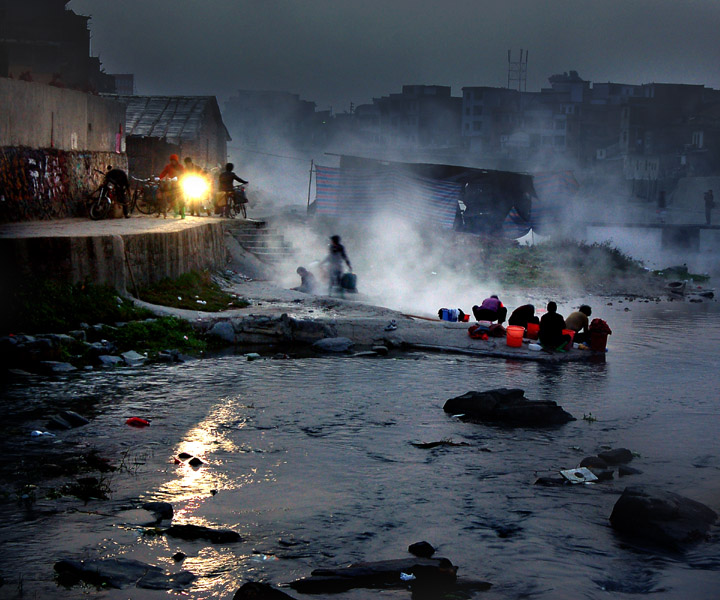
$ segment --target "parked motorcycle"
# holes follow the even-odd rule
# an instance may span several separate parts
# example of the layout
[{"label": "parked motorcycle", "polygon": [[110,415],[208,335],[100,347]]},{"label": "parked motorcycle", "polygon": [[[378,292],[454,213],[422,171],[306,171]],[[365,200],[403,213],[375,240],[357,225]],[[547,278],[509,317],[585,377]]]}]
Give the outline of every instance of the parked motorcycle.
[{"label": "parked motorcycle", "polygon": [[107,171],[103,172],[96,169],[95,171],[103,175],[103,182],[88,196],[89,208],[89,215],[92,220],[100,220],[106,218],[109,214],[114,203],[117,202],[122,205],[124,216],[129,217],[134,207],[132,198],[129,194],[129,185],[126,173],[120,169],[114,169],[109,166]]}]

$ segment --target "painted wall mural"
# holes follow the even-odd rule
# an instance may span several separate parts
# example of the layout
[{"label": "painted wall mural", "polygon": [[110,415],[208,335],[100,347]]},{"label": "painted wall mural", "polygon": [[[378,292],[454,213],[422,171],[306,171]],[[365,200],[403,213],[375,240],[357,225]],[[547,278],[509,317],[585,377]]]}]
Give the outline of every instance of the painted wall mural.
[{"label": "painted wall mural", "polygon": [[104,172],[109,164],[127,171],[127,155],[110,152],[66,151],[51,149],[35,149],[24,147],[0,147],[0,222],[9,222],[61,218],[87,215],[85,196],[101,184]]}]

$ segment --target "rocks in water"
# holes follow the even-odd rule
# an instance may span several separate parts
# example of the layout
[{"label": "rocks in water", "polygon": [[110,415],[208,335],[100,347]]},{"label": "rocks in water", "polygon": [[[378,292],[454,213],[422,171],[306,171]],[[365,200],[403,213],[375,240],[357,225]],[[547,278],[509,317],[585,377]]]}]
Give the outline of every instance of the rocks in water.
[{"label": "rocks in water", "polygon": [[340,353],[349,351],[355,343],[348,338],[342,337],[334,337],[332,338],[324,338],[317,341],[312,344],[312,348],[317,352],[332,353]]},{"label": "rocks in water", "polygon": [[241,537],[237,532],[230,530],[216,529],[190,524],[181,524],[177,525],[172,525],[163,532],[170,536],[186,540],[206,539],[213,543],[232,543],[242,541]]},{"label": "rocks in water", "polygon": [[119,356],[107,355],[99,355],[97,358],[98,362],[103,366],[108,367],[114,367],[124,363],[123,359]]},{"label": "rocks in water", "polygon": [[134,586],[145,589],[179,591],[189,586],[195,578],[194,574],[188,571],[183,571],[173,574],[168,574],[161,568],[135,560],[129,559],[116,558],[79,561],[67,560],[62,560],[55,563],[54,568],[58,575],[59,582],[63,585],[70,586],[82,581],[92,585],[120,589]]},{"label": "rocks in water", "polygon": [[278,590],[267,584],[258,582],[246,582],[235,594],[232,600],[294,600],[292,597],[279,590]]},{"label": "rocks in water", "polygon": [[618,448],[599,453],[598,457],[603,460],[609,465],[618,465],[630,462],[633,458],[632,452],[630,450],[623,448]]},{"label": "rocks in water", "polygon": [[146,502],[141,505],[142,508],[154,514],[158,520],[171,520],[174,515],[174,510],[172,504],[165,502],[155,501],[153,502]]},{"label": "rocks in water", "polygon": [[73,411],[61,411],[59,414],[51,416],[46,426],[50,429],[59,430],[67,430],[85,425],[89,423],[89,420]]},{"label": "rocks in water", "polygon": [[351,564],[349,567],[333,569],[315,569],[310,576],[290,583],[290,587],[301,593],[333,593],[342,592],[355,588],[368,588],[406,585],[400,574],[414,575],[419,585],[426,587],[440,584],[447,585],[456,583],[457,568],[446,558],[413,558]]},{"label": "rocks in water", "polygon": [[614,506],[610,519],[611,524],[616,531],[673,550],[679,550],[687,544],[704,540],[711,525],[715,523],[718,516],[713,510],[701,503],[674,493],[650,486],[635,486],[626,488]]},{"label": "rocks in water", "polygon": [[641,470],[625,465],[620,465],[618,468],[618,476],[621,477],[625,476],[638,474],[642,474]]},{"label": "rocks in water", "polygon": [[228,321],[219,321],[212,326],[208,332],[209,335],[220,339],[231,344],[234,344],[236,340],[235,331],[232,324]]},{"label": "rocks in water", "polygon": [[425,541],[414,543],[408,547],[408,551],[412,554],[419,557],[425,558],[429,558],[435,553],[435,549],[429,542]]},{"label": "rocks in water", "polygon": [[580,463],[579,467],[586,467],[594,469],[607,469],[608,465],[606,461],[601,458],[597,456],[592,456],[584,458]]},{"label": "rocks in water", "polygon": [[40,373],[49,375],[66,373],[76,371],[76,367],[69,363],[56,361],[38,361],[38,370]]},{"label": "rocks in water", "polygon": [[531,401],[524,397],[524,391],[520,389],[499,388],[483,392],[475,392],[471,391],[461,396],[450,399],[444,404],[444,411],[453,414],[460,414],[464,420],[482,422],[501,423],[513,426],[525,426],[538,427],[564,424],[575,419],[553,401]]},{"label": "rocks in water", "polygon": [[379,355],[384,356],[388,355],[389,351],[387,347],[383,345],[375,345],[377,346],[372,346],[371,350]]},{"label": "rocks in water", "polygon": [[147,359],[147,357],[137,352],[131,350],[121,354],[121,356],[126,365],[131,366],[137,366],[143,364]]}]

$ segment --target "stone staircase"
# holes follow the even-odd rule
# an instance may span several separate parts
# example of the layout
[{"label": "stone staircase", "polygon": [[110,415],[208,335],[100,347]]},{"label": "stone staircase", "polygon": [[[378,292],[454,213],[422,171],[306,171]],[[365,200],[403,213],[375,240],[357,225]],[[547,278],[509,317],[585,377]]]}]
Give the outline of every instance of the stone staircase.
[{"label": "stone staircase", "polygon": [[275,264],[291,258],[295,253],[294,249],[290,243],[285,240],[283,235],[279,233],[277,229],[268,226],[267,222],[251,220],[234,220],[225,223],[226,229],[246,251],[250,252],[263,262],[270,264]]}]

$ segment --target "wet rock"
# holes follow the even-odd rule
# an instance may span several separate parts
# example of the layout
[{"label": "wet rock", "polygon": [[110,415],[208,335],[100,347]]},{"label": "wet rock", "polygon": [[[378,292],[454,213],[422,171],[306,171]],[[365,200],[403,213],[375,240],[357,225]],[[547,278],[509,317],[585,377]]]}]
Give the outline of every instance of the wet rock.
[{"label": "wet rock", "polygon": [[426,558],[430,558],[435,552],[435,548],[431,544],[426,541],[420,541],[422,542],[413,543],[408,547],[408,551],[412,554],[419,557]]},{"label": "wet rock", "polygon": [[114,367],[124,363],[123,359],[119,356],[105,355],[101,355],[97,357],[98,361],[102,366],[107,367]]},{"label": "wet rock", "polygon": [[389,351],[389,350],[386,346],[382,345],[376,345],[371,348],[371,350],[379,355],[384,356],[388,355]]},{"label": "wet rock", "polygon": [[355,343],[348,338],[342,337],[335,337],[333,338],[325,338],[317,341],[312,344],[312,348],[317,352],[334,353],[340,353],[349,351]]},{"label": "wet rock", "polygon": [[294,600],[292,597],[279,590],[278,590],[267,584],[258,582],[246,582],[235,594],[232,600]]},{"label": "wet rock", "polygon": [[614,473],[612,469],[605,469],[594,467],[596,468],[590,467],[589,469],[598,479],[598,481],[608,481],[614,479]]},{"label": "wet rock", "polygon": [[159,521],[155,514],[147,510],[140,508],[136,509],[126,510],[120,512],[115,515],[117,519],[127,526],[152,526],[157,525],[158,521]]},{"label": "wet rock", "polygon": [[368,563],[357,563],[344,568],[332,569],[317,569],[312,572],[310,577],[290,582],[290,587],[301,593],[333,593],[346,591],[355,588],[367,588],[395,586],[403,587],[407,584],[400,577],[401,573],[414,575],[419,583],[421,580],[424,586],[441,583],[446,584],[455,582],[457,569],[447,558],[415,558],[390,560]]},{"label": "wet rock", "polygon": [[353,354],[352,353],[352,358],[377,358],[378,356],[377,352],[371,351],[363,351],[361,352],[357,352]]},{"label": "wet rock", "polygon": [[71,425],[73,428],[83,426],[89,424],[89,420],[81,415],[73,411],[66,410],[60,412],[59,416]]},{"label": "wet rock", "polygon": [[567,480],[561,477],[542,476],[537,479],[534,483],[534,485],[539,485],[547,487],[562,486],[566,484]]},{"label": "wet rock", "polygon": [[247,360],[249,361],[253,361],[258,360],[262,358],[260,354],[258,353],[249,353],[245,355]]},{"label": "wet rock", "polygon": [[188,464],[194,467],[198,467],[206,463],[197,457],[192,457],[188,462]]},{"label": "wet rock", "polygon": [[580,463],[578,467],[584,467],[600,469],[607,469],[608,465],[606,461],[601,458],[597,456],[592,456],[584,458]]},{"label": "wet rock", "polygon": [[701,503],[674,493],[650,486],[635,486],[626,488],[614,506],[610,519],[611,524],[616,531],[673,550],[680,550],[685,545],[706,539],[709,528],[714,524],[718,516],[713,510]]},{"label": "wet rock", "polygon": [[152,512],[156,516],[158,520],[172,520],[174,514],[174,510],[172,504],[165,502],[153,501],[155,502],[147,502],[142,504],[141,507],[146,510]]},{"label": "wet rock", "polygon": [[177,562],[181,562],[182,561],[186,558],[186,554],[182,552],[179,551],[172,556],[173,561]]},{"label": "wet rock", "polygon": [[157,356],[157,359],[162,362],[167,362],[171,363],[178,362],[183,362],[180,358],[180,352],[175,349],[167,349],[159,352]]},{"label": "wet rock", "polygon": [[106,340],[98,341],[92,343],[87,346],[87,353],[90,358],[95,358],[99,357],[103,355],[109,355],[113,353],[116,349],[116,345],[113,343]]},{"label": "wet rock", "polygon": [[44,334],[38,337],[50,340],[53,344],[55,346],[66,344],[71,344],[75,342],[75,340],[72,336],[65,334],[59,334],[51,333],[49,334]]},{"label": "wet rock", "polygon": [[46,425],[47,428],[53,430],[67,430],[72,429],[72,425],[67,421],[58,415],[55,415],[50,417]]},{"label": "wet rock", "polygon": [[68,335],[72,337],[74,339],[78,341],[86,341],[86,333],[83,329],[80,329],[76,330],[72,330],[68,332]]},{"label": "wet rock", "polygon": [[179,525],[173,525],[164,531],[166,534],[172,537],[188,540],[206,539],[214,543],[230,543],[242,541],[241,537],[238,533],[231,530],[215,529],[189,524],[181,524]]},{"label": "wet rock", "polygon": [[127,366],[136,366],[144,363],[147,359],[147,357],[137,352],[131,350],[121,354],[122,358]]},{"label": "wet rock", "polygon": [[62,560],[54,564],[54,568],[58,575],[59,582],[63,585],[68,586],[73,585],[82,581],[92,585],[121,589],[133,586],[145,589],[179,591],[189,586],[196,576],[188,571],[181,571],[175,574],[168,574],[161,568],[135,560],[118,558],[119,559],[103,559],[79,561]]},{"label": "wet rock", "polygon": [[208,332],[208,335],[218,338],[231,344],[235,344],[236,340],[235,330],[230,322],[226,321],[221,321],[214,324]]},{"label": "wet rock", "polygon": [[616,465],[628,463],[632,460],[633,456],[630,450],[623,448],[619,448],[599,453],[598,456],[609,465]]},{"label": "wet rock", "polygon": [[620,465],[618,468],[618,476],[622,477],[631,475],[642,474],[641,470],[625,465]]},{"label": "wet rock", "polygon": [[450,399],[444,404],[444,411],[453,414],[462,414],[464,420],[507,424],[511,426],[522,426],[539,427],[563,424],[576,419],[553,401],[531,401],[524,397],[524,390],[518,389],[500,388],[483,392],[477,392],[471,391],[461,396]]},{"label": "wet rock", "polygon": [[78,369],[71,364],[66,362],[44,360],[38,362],[38,371],[44,374],[50,375],[53,374],[61,374],[75,371]]}]

